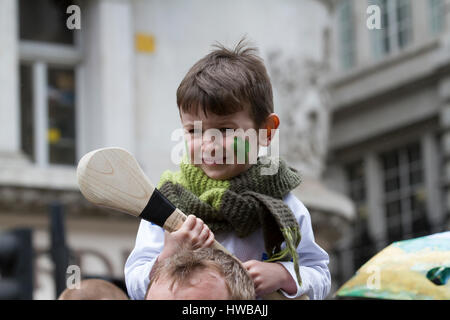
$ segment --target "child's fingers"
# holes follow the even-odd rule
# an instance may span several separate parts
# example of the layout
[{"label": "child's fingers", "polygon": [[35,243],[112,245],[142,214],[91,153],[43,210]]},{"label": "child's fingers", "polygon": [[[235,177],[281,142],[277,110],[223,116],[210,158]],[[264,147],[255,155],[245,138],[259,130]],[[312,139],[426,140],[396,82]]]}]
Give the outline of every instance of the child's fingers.
[{"label": "child's fingers", "polygon": [[245,262],[243,262],[243,266],[248,270],[246,271],[254,271],[252,270],[258,261],[254,260],[249,260]]},{"label": "child's fingers", "polygon": [[199,218],[195,218],[195,224],[192,229],[192,234],[194,237],[198,237],[201,233],[202,230],[204,226],[204,222]]},{"label": "child's fingers", "polygon": [[208,237],[204,243],[203,247],[209,248],[210,247],[213,245],[215,238],[213,232],[209,230],[209,232]]},{"label": "child's fingers", "polygon": [[210,231],[207,225],[204,224],[200,234],[198,237],[199,241],[199,243],[203,244],[208,238],[209,236]]},{"label": "child's fingers", "polygon": [[189,215],[184,222],[181,227],[180,230],[186,231],[190,231],[191,230],[195,227],[197,218],[193,215]]}]

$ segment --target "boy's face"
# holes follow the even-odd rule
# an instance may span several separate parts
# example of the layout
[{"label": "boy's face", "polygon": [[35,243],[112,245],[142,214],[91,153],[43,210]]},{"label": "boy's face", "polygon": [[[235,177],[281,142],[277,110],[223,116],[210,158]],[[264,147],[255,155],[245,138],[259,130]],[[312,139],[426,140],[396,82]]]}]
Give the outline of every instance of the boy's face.
[{"label": "boy's face", "polygon": [[[181,120],[185,133],[186,146],[190,155],[191,163],[203,170],[207,176],[213,179],[226,180],[236,176],[250,168],[252,164],[247,161],[237,161],[239,160],[235,153],[236,134],[227,133],[226,129],[231,129],[235,130],[240,129],[244,131],[251,129],[257,130],[256,126],[247,109],[229,115],[221,116],[209,112],[207,118],[201,110],[196,114],[180,111]],[[212,131],[207,129],[216,129],[220,131],[222,139],[216,139],[207,134]],[[194,132],[195,123],[201,121],[202,134]],[[256,150],[251,150],[257,154],[258,147],[258,143],[248,144],[247,148],[256,148]],[[198,162],[193,160],[200,158]],[[219,157],[223,161],[217,161]]]}]

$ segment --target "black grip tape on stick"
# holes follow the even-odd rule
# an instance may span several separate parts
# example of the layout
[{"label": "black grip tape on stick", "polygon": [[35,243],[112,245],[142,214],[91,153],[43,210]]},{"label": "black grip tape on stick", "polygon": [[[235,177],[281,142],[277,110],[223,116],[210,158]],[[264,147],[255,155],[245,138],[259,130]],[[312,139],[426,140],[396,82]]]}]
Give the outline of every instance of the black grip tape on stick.
[{"label": "black grip tape on stick", "polygon": [[161,193],[155,188],[146,206],[139,216],[141,218],[145,220],[156,224],[163,227],[168,217],[175,211],[176,207]]}]

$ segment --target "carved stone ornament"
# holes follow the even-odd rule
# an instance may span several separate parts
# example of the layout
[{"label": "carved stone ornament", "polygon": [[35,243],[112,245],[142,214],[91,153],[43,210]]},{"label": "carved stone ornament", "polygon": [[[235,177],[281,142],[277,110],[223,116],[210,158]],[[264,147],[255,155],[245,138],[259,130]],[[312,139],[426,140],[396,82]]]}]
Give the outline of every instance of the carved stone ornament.
[{"label": "carved stone ornament", "polygon": [[280,154],[290,164],[298,169],[304,174],[318,178],[323,173],[328,143],[329,126],[328,95],[317,80],[323,70],[324,66],[320,63],[292,57],[288,58],[282,57],[280,53],[274,52],[269,55],[269,63],[272,82],[275,94],[276,109],[280,116]]}]

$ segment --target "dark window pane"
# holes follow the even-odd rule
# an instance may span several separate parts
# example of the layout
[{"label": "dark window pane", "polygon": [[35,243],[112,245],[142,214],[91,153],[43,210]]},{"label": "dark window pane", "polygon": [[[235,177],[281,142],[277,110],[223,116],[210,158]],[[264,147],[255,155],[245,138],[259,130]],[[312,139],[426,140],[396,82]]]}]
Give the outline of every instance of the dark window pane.
[{"label": "dark window pane", "polygon": [[388,18],[388,5],[387,0],[382,0],[380,3],[381,12],[382,12],[383,23],[383,27],[386,26],[387,26]]},{"label": "dark window pane", "polygon": [[415,144],[413,145],[408,147],[407,149],[408,157],[408,161],[411,163],[415,162],[421,159],[421,153],[420,146],[419,144]]},{"label": "dark window pane", "polygon": [[410,14],[409,9],[409,3],[402,1],[398,1],[397,4],[397,20],[400,22],[407,18],[409,18]]},{"label": "dark window pane", "polygon": [[388,227],[388,240],[390,243],[404,239],[403,238],[403,236],[401,222],[399,221],[390,221]]},{"label": "dark window pane", "polygon": [[446,11],[445,4],[443,0],[430,0],[429,3],[430,9],[431,31],[435,34],[437,34],[441,32],[444,28],[446,15]]},{"label": "dark window pane", "polygon": [[395,177],[387,179],[386,178],[385,185],[385,191],[388,192],[394,191],[399,189],[400,187],[400,182],[399,177]]},{"label": "dark window pane", "polygon": [[348,175],[350,180],[361,179],[363,176],[363,170],[362,163],[358,162],[348,166],[348,171],[347,169]]},{"label": "dark window pane", "polygon": [[368,224],[367,219],[368,213],[366,201],[365,179],[364,172],[364,162],[360,160],[349,164],[346,168],[347,176],[350,188],[350,198],[354,201],[357,208],[357,218],[353,227],[353,241],[351,250],[353,251],[353,261],[355,268],[359,268],[363,264],[373,255],[373,243],[368,230]]},{"label": "dark window pane", "polygon": [[410,197],[410,204],[414,219],[420,217],[420,216],[425,214],[425,195],[422,190],[421,192],[420,190],[415,194]]},{"label": "dark window pane", "polygon": [[382,155],[384,173],[385,195],[385,207],[388,226],[388,238],[391,242],[418,236],[427,229],[426,196],[424,189],[424,175],[420,143],[414,143],[394,151],[389,152]]},{"label": "dark window pane", "polygon": [[19,0],[20,39],[63,44],[74,44],[74,34],[75,30],[69,30],[66,26],[67,18],[71,15],[66,13],[67,8],[73,4],[80,5],[79,1],[61,0]]},{"label": "dark window pane", "polygon": [[358,269],[370,259],[376,252],[376,250],[372,240],[369,235],[369,230],[368,232],[367,224],[364,224],[360,229],[356,229],[359,230],[357,240],[355,243],[354,252],[354,264],[356,269]]},{"label": "dark window pane", "polygon": [[365,189],[363,188],[355,188],[351,193],[351,198],[355,200],[354,201],[360,202],[365,200]]},{"label": "dark window pane", "polygon": [[392,201],[387,203],[386,205],[386,209],[387,217],[389,218],[400,217],[402,209],[401,201],[399,200],[395,200],[397,201]]},{"label": "dark window pane", "polygon": [[74,165],[75,163],[75,75],[73,70],[51,68],[51,66],[48,71],[48,97],[49,119],[49,130],[48,134],[50,158],[50,163]]},{"label": "dark window pane", "polygon": [[411,16],[410,7],[411,5],[409,1],[403,1],[399,0],[397,3],[397,25],[398,25],[397,29],[399,30],[398,35],[398,43],[400,48],[405,47],[410,42],[411,38]]},{"label": "dark window pane", "polygon": [[391,152],[386,154],[382,157],[383,159],[384,170],[386,171],[391,169],[398,168],[399,164],[399,160],[398,153],[396,152]]},{"label": "dark window pane", "polygon": [[410,185],[413,186],[424,183],[423,182],[423,174],[422,170],[415,170],[411,172],[410,172],[409,176],[410,180]]},{"label": "dark window pane", "polygon": [[20,65],[20,95],[21,117],[21,144],[23,152],[34,162],[34,125],[33,98],[32,67],[28,65]]},{"label": "dark window pane", "polygon": [[412,226],[414,237],[418,237],[429,234],[431,231],[430,225],[426,215],[424,214],[426,213],[423,213],[419,216],[414,218],[412,225]]},{"label": "dark window pane", "polygon": [[365,195],[364,167],[362,161],[358,161],[350,164],[346,167],[347,177],[349,182],[350,196],[354,201],[359,203],[364,201],[366,196]]},{"label": "dark window pane", "polygon": [[399,45],[400,48],[404,48],[410,41],[410,34],[408,30],[403,30],[398,33],[398,37]]},{"label": "dark window pane", "polygon": [[390,52],[390,46],[389,37],[386,37],[383,39],[382,52],[386,53]]},{"label": "dark window pane", "polygon": [[411,211],[415,212],[418,208],[418,202],[416,196],[414,196],[414,195],[410,197],[409,202],[410,200],[410,205]]}]

